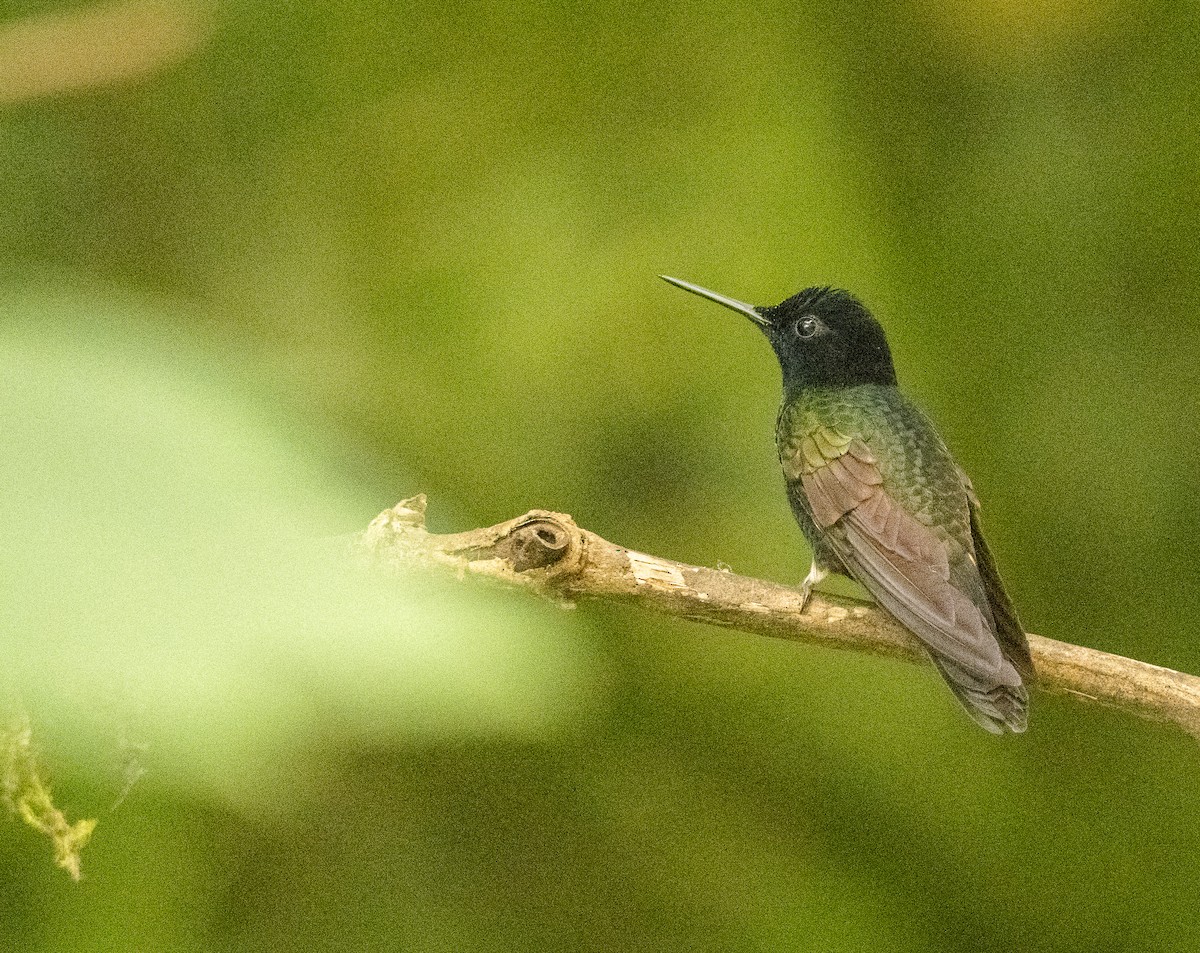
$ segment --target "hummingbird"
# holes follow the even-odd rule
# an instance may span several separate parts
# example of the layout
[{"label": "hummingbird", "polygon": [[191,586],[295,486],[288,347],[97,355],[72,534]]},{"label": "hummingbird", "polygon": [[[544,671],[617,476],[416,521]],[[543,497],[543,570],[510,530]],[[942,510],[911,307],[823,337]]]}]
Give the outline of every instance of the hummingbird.
[{"label": "hummingbird", "polygon": [[980,504],[971,483],[928,418],[899,389],[889,346],[881,324],[857,298],[842,289],[810,287],[774,306],[753,306],[688,282],[662,275],[666,282],[745,315],[766,335],[781,366],[783,393],[776,425],[776,445],[791,509],[812,550],[811,567],[801,586],[801,612],[807,605],[813,588],[831,573],[846,575],[864,586],[876,601],[919,639],[949,687],[975,722],[993,734],[1024,732],[1027,725],[1027,684],[1034,679],[1027,638],[980,528]]}]

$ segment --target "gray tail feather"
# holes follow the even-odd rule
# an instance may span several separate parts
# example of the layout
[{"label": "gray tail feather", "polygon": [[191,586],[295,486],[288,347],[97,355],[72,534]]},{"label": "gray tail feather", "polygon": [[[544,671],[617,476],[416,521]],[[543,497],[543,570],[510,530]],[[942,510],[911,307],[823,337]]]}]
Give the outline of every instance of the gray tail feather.
[{"label": "gray tail feather", "polygon": [[987,731],[998,735],[1006,732],[1021,733],[1027,729],[1028,693],[1018,679],[1016,685],[998,684],[986,685],[953,663],[934,657],[933,661],[947,684],[973,720]]}]

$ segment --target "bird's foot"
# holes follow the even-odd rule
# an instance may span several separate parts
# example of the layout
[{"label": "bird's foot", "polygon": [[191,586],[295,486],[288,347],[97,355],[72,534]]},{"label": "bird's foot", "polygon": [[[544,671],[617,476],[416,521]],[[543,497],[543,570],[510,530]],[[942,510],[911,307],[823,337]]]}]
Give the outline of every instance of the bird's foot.
[{"label": "bird's foot", "polygon": [[803,614],[811,597],[812,587],[806,580],[800,587],[800,601],[799,612]]},{"label": "bird's foot", "polygon": [[815,562],[811,564],[809,572],[803,581],[800,588],[800,595],[801,601],[799,609],[800,614],[804,612],[810,600],[814,586],[821,582],[828,574],[829,571],[819,568]]}]

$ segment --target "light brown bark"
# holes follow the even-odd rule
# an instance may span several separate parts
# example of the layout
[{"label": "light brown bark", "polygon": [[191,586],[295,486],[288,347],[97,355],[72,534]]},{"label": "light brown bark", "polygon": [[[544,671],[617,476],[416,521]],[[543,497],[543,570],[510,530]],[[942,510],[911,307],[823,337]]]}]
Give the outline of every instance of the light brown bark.
[{"label": "light brown bark", "polygon": [[[694,566],[628,550],[577,526],[569,515],[536,509],[507,522],[458,534],[429,534],[424,527],[424,495],[404,501],[379,515],[357,541],[357,546],[377,560],[397,568],[419,565],[441,566],[462,576],[471,574],[530,589],[562,601],[592,598],[619,600],[670,615],[757,634],[916,662],[928,661],[918,641],[885,612],[868,603],[814,594],[802,613],[797,589],[720,570]],[[1200,677],[1105,652],[1030,634],[1029,640],[1037,675],[1035,688],[1114,708],[1143,718],[1174,724],[1200,739]]]}]

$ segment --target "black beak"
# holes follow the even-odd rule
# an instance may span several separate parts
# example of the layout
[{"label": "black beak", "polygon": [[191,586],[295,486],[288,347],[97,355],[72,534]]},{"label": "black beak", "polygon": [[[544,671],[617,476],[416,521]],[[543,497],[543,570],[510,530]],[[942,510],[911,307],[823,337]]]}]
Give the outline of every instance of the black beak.
[{"label": "black beak", "polygon": [[677,287],[715,302],[740,313],[747,317],[761,327],[769,327],[770,323],[752,306],[743,302],[725,296],[691,283],[665,275],[659,275],[660,278]]}]

